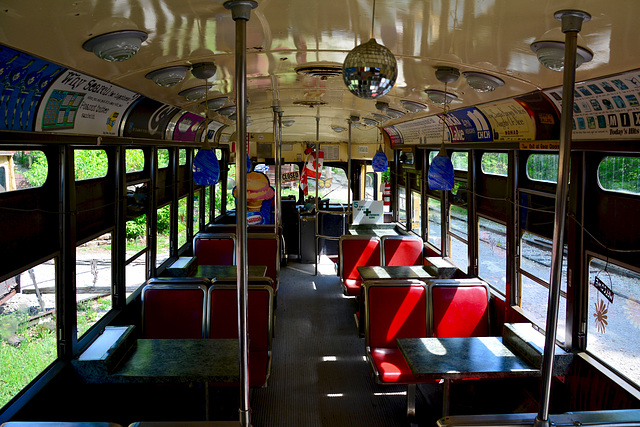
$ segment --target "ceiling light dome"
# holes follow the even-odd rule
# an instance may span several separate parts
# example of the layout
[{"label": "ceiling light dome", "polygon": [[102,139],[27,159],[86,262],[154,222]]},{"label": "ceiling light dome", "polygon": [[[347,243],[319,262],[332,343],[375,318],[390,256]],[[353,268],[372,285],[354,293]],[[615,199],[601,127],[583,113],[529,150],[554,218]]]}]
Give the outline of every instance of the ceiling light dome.
[{"label": "ceiling light dome", "polygon": [[145,32],[134,30],[121,31],[103,34],[90,39],[83,44],[83,48],[88,51],[92,52],[97,56],[102,59],[109,62],[120,62],[128,59],[134,56],[140,48],[142,42],[146,40],[148,36]]},{"label": "ceiling light dome", "polygon": [[363,118],[362,121],[363,121],[365,125],[370,126],[375,126],[379,123],[377,121],[371,118]]},{"label": "ceiling light dome", "polygon": [[378,98],[386,94],[394,86],[397,76],[397,62],[391,51],[384,46],[377,43],[373,37],[367,42],[362,44],[354,48],[346,57],[342,67],[344,81],[349,91],[360,98],[369,99],[373,99]]},{"label": "ceiling light dome", "polygon": [[458,97],[451,93],[447,92],[445,97],[445,92],[443,91],[431,89],[427,89],[425,92],[431,101],[436,104],[444,105],[446,99],[446,104],[449,104],[453,100],[457,99]]},{"label": "ceiling light dome", "polygon": [[378,122],[383,123],[387,121],[390,117],[386,115],[374,113],[372,113],[371,116]]},{"label": "ceiling light dome", "polygon": [[206,108],[210,110],[217,110],[223,107],[226,103],[228,99],[225,95],[221,97],[214,98],[203,102],[202,105]]},{"label": "ceiling light dome", "polygon": [[402,117],[406,114],[405,113],[399,110],[390,108],[386,110],[386,114],[393,119],[397,119]]},{"label": "ceiling light dome", "polygon": [[504,81],[497,77],[488,74],[477,72],[463,72],[462,74],[466,79],[468,84],[471,88],[477,92],[482,93],[490,92],[495,90],[496,88],[504,85]]},{"label": "ceiling light dome", "polygon": [[184,97],[188,101],[197,101],[206,97],[207,89],[205,85],[201,85],[203,86],[198,86],[183,90],[178,94]]},{"label": "ceiling light dome", "polygon": [[146,78],[153,80],[156,84],[162,87],[169,87],[174,86],[184,80],[189,67],[185,66],[173,66],[153,71],[147,74]]},{"label": "ceiling light dome", "polygon": [[[540,63],[551,70],[556,71],[563,71],[564,67],[564,42],[554,41],[538,41],[531,44],[532,51],[535,52]],[[593,54],[589,49],[578,46],[577,48],[576,61],[576,68],[585,62],[589,62],[593,58]]]},{"label": "ceiling light dome", "polygon": [[400,102],[407,111],[411,113],[416,113],[424,110],[427,109],[427,106],[421,103],[409,100],[401,100]]},{"label": "ceiling light dome", "polygon": [[333,125],[335,126],[331,126],[331,128],[334,132],[339,133],[340,133],[346,130],[346,128],[341,126]]},{"label": "ceiling light dome", "polygon": [[226,117],[230,117],[231,115],[235,114],[236,110],[236,106],[234,105],[229,105],[231,106],[224,107],[217,110],[217,113],[221,115]]},{"label": "ceiling light dome", "polygon": [[282,125],[286,127],[288,127],[292,126],[295,122],[295,120],[290,118],[287,118],[282,120]]}]

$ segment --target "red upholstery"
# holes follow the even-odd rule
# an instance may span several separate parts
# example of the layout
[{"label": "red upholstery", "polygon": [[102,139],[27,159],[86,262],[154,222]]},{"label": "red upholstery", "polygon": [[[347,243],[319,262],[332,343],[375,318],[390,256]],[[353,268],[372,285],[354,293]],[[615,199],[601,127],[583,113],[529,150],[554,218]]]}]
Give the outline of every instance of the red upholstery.
[{"label": "red upholstery", "polygon": [[380,266],[380,239],[376,236],[350,235],[344,235],[340,237],[339,245],[340,267],[340,275],[345,294],[351,296],[360,296],[361,291],[360,288],[362,282],[357,267],[362,266]]},{"label": "red upholstery", "polygon": [[365,298],[365,342],[368,357],[378,382],[404,384],[423,382],[427,382],[414,377],[404,358],[397,347],[396,338],[418,338],[427,336],[427,294],[425,285],[421,282],[410,280],[404,281],[389,281],[365,282],[364,286]]},{"label": "red upholstery", "polygon": [[403,235],[401,236],[383,236],[381,240],[383,255],[383,265],[388,266],[396,266],[419,265],[423,265],[423,249],[424,245],[422,239],[417,236]]},{"label": "red upholstery", "polygon": [[235,234],[230,234],[198,233],[194,238],[193,251],[199,265],[235,265]]},{"label": "red upholstery", "polygon": [[454,337],[490,336],[489,321],[489,290],[486,284],[475,281],[475,283],[430,283],[430,308],[432,319],[431,326],[433,336],[441,338]]},{"label": "red upholstery", "polygon": [[279,238],[277,234],[249,233],[247,237],[247,253],[249,265],[266,265],[267,269],[266,276],[272,279],[275,292],[278,286],[279,278],[280,251],[279,244]]},{"label": "red upholstery", "polygon": [[[270,371],[270,367],[273,324],[273,289],[268,285],[249,285],[247,310],[248,314],[247,324],[249,344],[249,386],[254,387],[262,387],[266,384]],[[238,338],[238,314],[237,291],[235,285],[222,285],[214,284],[209,291],[208,328],[208,338]]]},{"label": "red upholstery", "polygon": [[205,306],[206,289],[204,285],[188,284],[147,284],[142,291],[142,324],[145,338],[165,339],[174,338],[203,338],[205,330]]}]

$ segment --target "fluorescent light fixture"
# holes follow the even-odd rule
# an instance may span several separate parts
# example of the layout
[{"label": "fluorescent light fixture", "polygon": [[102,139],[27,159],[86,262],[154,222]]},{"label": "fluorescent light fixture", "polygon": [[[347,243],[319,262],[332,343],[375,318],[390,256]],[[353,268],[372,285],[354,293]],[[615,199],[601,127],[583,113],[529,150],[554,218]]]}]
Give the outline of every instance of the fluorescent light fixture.
[{"label": "fluorescent light fixture", "polygon": [[134,30],[126,30],[103,34],[90,39],[83,44],[83,48],[88,51],[93,53],[100,58],[109,62],[120,62],[128,59],[134,56],[140,48],[142,42],[146,40],[148,36],[145,32]]},{"label": "fluorescent light fixture", "polygon": [[153,80],[156,84],[162,87],[169,87],[174,86],[179,83],[183,81],[189,68],[190,67],[179,65],[181,66],[173,66],[153,71],[147,74],[146,78]]}]

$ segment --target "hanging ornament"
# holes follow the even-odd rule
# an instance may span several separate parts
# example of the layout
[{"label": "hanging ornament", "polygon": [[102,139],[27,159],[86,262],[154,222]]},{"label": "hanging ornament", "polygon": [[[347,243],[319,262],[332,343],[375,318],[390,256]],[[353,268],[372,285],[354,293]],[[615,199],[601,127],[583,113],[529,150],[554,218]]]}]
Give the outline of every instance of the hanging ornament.
[{"label": "hanging ornament", "polygon": [[388,160],[382,148],[381,144],[379,144],[379,147],[372,159],[372,167],[375,172],[386,172],[388,168]]},{"label": "hanging ornament", "polygon": [[[323,164],[324,158],[324,152],[322,151],[317,152],[318,159],[316,159],[316,151],[313,151],[309,147],[304,153],[308,154],[306,163],[304,169],[303,174],[310,178],[316,179],[321,177],[322,173]],[[317,168],[317,173],[315,172]]]},{"label": "hanging ornament", "polygon": [[595,318],[596,329],[601,333],[605,333],[605,329],[608,324],[608,310],[609,304],[604,302],[602,299],[598,298],[598,300],[595,304],[595,312],[593,315]]},{"label": "hanging ornament", "polygon": [[453,69],[449,70],[439,69],[436,72],[436,76],[440,81],[444,82],[445,89],[444,94],[442,124],[443,124],[442,137],[442,142],[440,150],[438,154],[432,161],[429,167],[428,180],[429,189],[435,190],[448,191],[452,189],[454,185],[454,169],[451,160],[447,155],[445,147],[445,135],[449,133],[446,129],[446,116],[448,109],[447,84],[457,80],[457,70]]},{"label": "hanging ornament", "polygon": [[193,177],[196,185],[214,185],[218,183],[220,173],[218,160],[213,149],[208,147],[208,143],[205,142],[205,147],[199,150],[194,159],[193,166]]}]

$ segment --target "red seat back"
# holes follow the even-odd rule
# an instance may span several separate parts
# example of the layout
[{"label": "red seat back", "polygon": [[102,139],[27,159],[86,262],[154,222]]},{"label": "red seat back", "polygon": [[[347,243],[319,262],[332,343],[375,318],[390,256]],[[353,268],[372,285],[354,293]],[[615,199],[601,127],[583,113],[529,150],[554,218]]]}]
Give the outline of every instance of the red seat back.
[{"label": "red seat back", "polygon": [[396,338],[421,338],[427,336],[427,293],[425,283],[413,280],[404,280],[402,281],[377,281],[364,283],[365,301],[365,345],[372,347],[397,347]]},{"label": "red seat back", "polygon": [[235,265],[235,251],[236,243],[235,234],[225,233],[198,233],[194,238],[193,251],[199,265]]},{"label": "red seat back", "polygon": [[380,239],[376,236],[348,235],[344,235],[340,237],[339,245],[340,267],[340,276],[342,280],[349,279],[359,281],[360,277],[356,267],[363,266],[380,266]]},{"label": "red seat back", "polygon": [[489,290],[487,284],[476,280],[466,283],[462,280],[451,280],[446,283],[437,282],[429,284],[431,323],[430,321],[432,336],[440,338],[455,337],[490,336],[489,319]]},{"label": "red seat back", "polygon": [[164,339],[175,338],[204,338],[205,328],[206,290],[205,285],[189,284],[146,284],[142,291],[142,319],[143,333],[146,338]]},{"label": "red seat back", "polygon": [[266,277],[270,277],[273,282],[274,288],[276,291],[279,277],[280,255],[279,238],[277,234],[249,233],[247,237],[247,253],[249,265],[267,265]]},{"label": "red seat back", "polygon": [[382,250],[383,265],[388,266],[396,266],[419,265],[423,265],[423,240],[417,236],[404,235],[402,236],[383,236],[381,240]]},{"label": "red seat back", "polygon": [[[247,326],[249,342],[249,351],[270,351],[273,331],[273,289],[268,285],[249,285],[248,293],[247,320]],[[236,285],[214,284],[209,290],[209,307],[207,311],[207,329],[209,338],[231,339],[238,337],[238,305]]]}]

